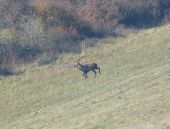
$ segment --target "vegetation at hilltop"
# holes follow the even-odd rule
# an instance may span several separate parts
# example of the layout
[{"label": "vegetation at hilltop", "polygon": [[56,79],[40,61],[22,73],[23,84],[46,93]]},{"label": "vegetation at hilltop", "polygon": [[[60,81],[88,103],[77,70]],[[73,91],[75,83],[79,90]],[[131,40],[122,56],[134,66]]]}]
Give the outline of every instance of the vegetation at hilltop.
[{"label": "vegetation at hilltop", "polygon": [[[11,70],[15,67],[18,67],[19,64],[26,64],[32,62],[37,62],[40,64],[45,64],[49,62],[57,60],[59,55],[62,53],[79,52],[81,51],[81,44],[84,40],[89,38],[96,39],[101,38],[107,36],[119,36],[120,32],[118,33],[116,28],[122,28],[122,32],[124,27],[135,28],[151,27],[165,23],[169,21],[170,17],[170,1],[168,0],[107,0],[39,0],[0,0],[0,70]],[[96,40],[92,41],[91,46],[94,46]]]}]

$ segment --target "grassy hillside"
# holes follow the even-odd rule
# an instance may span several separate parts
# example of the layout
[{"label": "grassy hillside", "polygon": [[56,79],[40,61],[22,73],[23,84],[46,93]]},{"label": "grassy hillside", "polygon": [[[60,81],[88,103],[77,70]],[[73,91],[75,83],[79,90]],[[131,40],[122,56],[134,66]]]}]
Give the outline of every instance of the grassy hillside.
[{"label": "grassy hillside", "polygon": [[[81,55],[73,54],[64,55],[57,63],[30,69],[19,75],[11,76],[5,78],[1,77],[0,84],[0,128],[3,129],[169,129],[170,127],[170,45],[170,24],[162,27],[141,31],[117,38],[108,38],[101,41],[95,47],[84,50]],[[71,67],[75,60],[80,58],[82,62],[96,62],[100,65],[102,74],[94,78],[93,72],[89,74],[88,80],[83,80],[81,73],[77,70]]]}]

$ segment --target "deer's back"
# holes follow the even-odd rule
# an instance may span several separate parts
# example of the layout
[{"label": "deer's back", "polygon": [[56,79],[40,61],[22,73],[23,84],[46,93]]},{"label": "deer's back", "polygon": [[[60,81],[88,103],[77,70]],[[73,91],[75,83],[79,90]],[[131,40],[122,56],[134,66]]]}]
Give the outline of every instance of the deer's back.
[{"label": "deer's back", "polygon": [[89,69],[93,69],[97,67],[97,64],[95,63],[91,63],[89,64],[88,64],[83,65]]}]

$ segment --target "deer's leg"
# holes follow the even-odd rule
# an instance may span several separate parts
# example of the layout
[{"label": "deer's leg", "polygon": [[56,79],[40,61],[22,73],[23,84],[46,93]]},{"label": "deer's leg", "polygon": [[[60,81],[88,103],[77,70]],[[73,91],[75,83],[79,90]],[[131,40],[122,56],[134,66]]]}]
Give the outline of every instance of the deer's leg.
[{"label": "deer's leg", "polygon": [[95,74],[95,78],[96,76],[96,71],[94,69],[92,70]]},{"label": "deer's leg", "polygon": [[84,72],[85,76],[84,74],[86,80],[87,77],[88,79],[87,72]]},{"label": "deer's leg", "polygon": [[102,74],[100,72],[100,68],[99,67],[95,68],[99,70],[99,74]]},{"label": "deer's leg", "polygon": [[87,77],[87,72],[83,72],[83,75],[86,80]]}]

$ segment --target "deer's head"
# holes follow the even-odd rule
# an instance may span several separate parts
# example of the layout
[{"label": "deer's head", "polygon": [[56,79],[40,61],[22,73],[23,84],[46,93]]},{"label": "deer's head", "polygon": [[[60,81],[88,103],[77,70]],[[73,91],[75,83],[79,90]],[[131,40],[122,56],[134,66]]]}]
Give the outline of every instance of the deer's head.
[{"label": "deer's head", "polygon": [[79,64],[79,62],[77,62],[74,64],[74,68],[78,66]]}]

